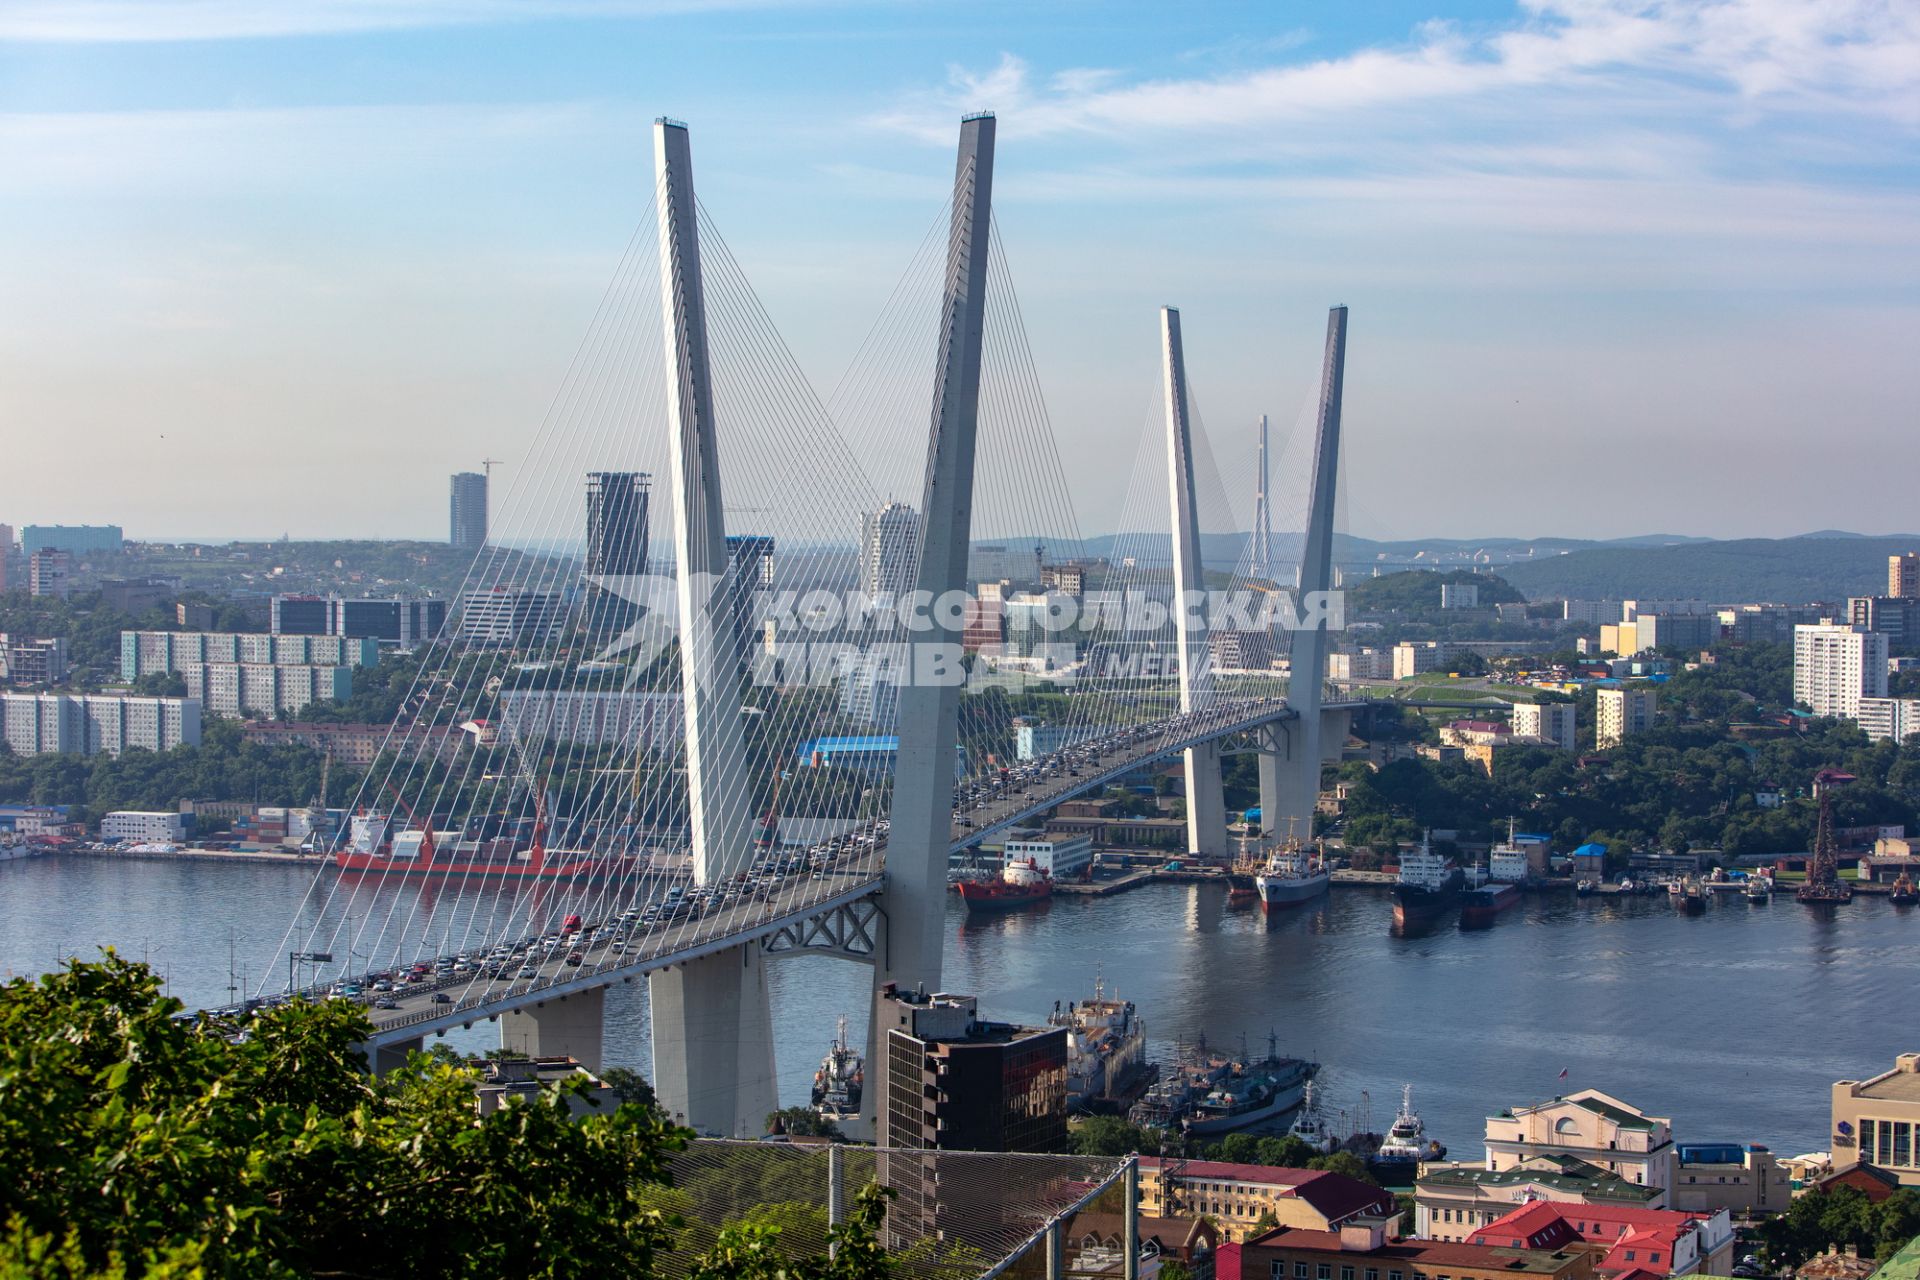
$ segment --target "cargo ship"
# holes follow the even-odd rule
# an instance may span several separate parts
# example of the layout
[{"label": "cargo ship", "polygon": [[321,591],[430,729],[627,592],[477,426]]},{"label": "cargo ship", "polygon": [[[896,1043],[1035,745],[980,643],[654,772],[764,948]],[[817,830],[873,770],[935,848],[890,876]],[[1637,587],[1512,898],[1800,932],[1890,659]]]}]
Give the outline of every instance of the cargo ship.
[{"label": "cargo ship", "polygon": [[1491,927],[1498,915],[1518,903],[1521,897],[1520,889],[1516,883],[1491,881],[1466,890],[1461,897],[1461,912],[1459,924],[1461,929],[1478,929]]},{"label": "cargo ship", "polygon": [[1286,847],[1272,850],[1256,882],[1263,909],[1270,912],[1304,904],[1327,893],[1330,883],[1330,872],[1323,857],[1302,847],[1291,839]]},{"label": "cargo ship", "polygon": [[1146,1059],[1146,1032],[1134,1003],[1107,997],[1103,980],[1096,977],[1093,999],[1067,1003],[1064,1009],[1057,1000],[1047,1024],[1068,1029],[1067,1105],[1070,1112],[1094,1114],[1120,1114],[1152,1084],[1156,1071]]},{"label": "cargo ship", "polygon": [[431,821],[420,822],[408,811],[408,827],[392,832],[392,815],[376,811],[362,812],[351,817],[348,842],[334,853],[335,865],[343,872],[386,875],[452,877],[473,875],[511,879],[579,879],[607,874],[607,860],[595,858],[583,851],[550,852],[545,846],[546,819],[544,799],[536,791],[536,817],[530,844],[524,848],[505,838],[456,842],[444,850],[436,839]]},{"label": "cargo ship", "polygon": [[955,887],[970,913],[1006,912],[1050,899],[1053,888],[1050,875],[1030,859],[1024,863],[1012,863],[1006,866],[998,878],[962,881]]},{"label": "cargo ship", "polygon": [[1420,847],[1401,858],[1398,880],[1394,888],[1394,922],[1397,929],[1406,930],[1430,923],[1458,902],[1464,882],[1463,872],[1450,857],[1432,851],[1430,833],[1424,835]]}]

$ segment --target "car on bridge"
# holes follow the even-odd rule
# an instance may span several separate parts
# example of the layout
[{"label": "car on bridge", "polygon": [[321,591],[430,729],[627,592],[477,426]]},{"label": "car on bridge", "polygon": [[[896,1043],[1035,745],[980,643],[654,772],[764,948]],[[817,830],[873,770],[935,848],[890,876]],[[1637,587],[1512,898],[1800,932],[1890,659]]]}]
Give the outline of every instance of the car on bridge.
[{"label": "car on bridge", "polygon": [[445,992],[435,992],[431,998],[431,1002],[435,1004],[449,1004],[453,1003],[453,997]]}]

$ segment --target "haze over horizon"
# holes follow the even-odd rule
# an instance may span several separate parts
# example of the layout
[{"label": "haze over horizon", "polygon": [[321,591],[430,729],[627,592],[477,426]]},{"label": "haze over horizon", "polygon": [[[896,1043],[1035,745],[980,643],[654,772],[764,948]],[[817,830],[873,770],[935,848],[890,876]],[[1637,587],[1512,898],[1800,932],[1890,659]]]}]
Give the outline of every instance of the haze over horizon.
[{"label": "haze over horizon", "polygon": [[1375,540],[1496,537],[1489,528],[1552,529],[1555,536],[1778,536],[1906,524],[1920,379],[1920,8],[1881,0],[1584,0],[1207,6],[982,4],[966,10],[765,0],[400,0],[271,5],[235,0],[25,0],[0,15],[0,377],[13,474],[0,522],[122,524],[131,536],[227,540],[237,528],[312,537],[446,537],[446,475],[500,457],[504,494],[634,226],[652,218],[648,122],[662,113],[691,121],[701,197],[818,391],[831,392],[946,197],[957,116],[978,107],[999,113],[997,217],[1084,534],[1107,534],[1158,385],[1154,308],[1176,302],[1219,470],[1240,504],[1260,412],[1284,432],[1313,397],[1326,306],[1351,305],[1342,527]]}]

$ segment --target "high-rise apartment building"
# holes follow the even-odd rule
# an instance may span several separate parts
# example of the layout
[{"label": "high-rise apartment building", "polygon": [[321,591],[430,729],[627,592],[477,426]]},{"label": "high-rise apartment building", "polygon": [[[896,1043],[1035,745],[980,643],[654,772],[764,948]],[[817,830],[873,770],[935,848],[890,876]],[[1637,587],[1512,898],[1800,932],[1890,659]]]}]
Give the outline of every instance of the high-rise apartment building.
[{"label": "high-rise apartment building", "polygon": [[293,666],[373,666],[379,662],[379,648],[376,639],[321,635],[178,631],[121,631],[120,678],[130,683],[150,674],[183,672],[189,667],[206,665]]},{"label": "high-rise apartment building", "polygon": [[1888,596],[1909,597],[1920,596],[1920,552],[1889,555]]},{"label": "high-rise apartment building", "polygon": [[1627,737],[1645,732],[1653,725],[1657,707],[1657,695],[1652,688],[1613,687],[1598,689],[1596,696],[1596,746],[1602,750],[1617,745]]},{"label": "high-rise apartment building", "polygon": [[10,578],[11,562],[14,546],[14,533],[10,524],[0,523],[0,593],[12,589]]},{"label": "high-rise apartment building", "polygon": [[64,599],[70,594],[71,559],[67,551],[51,548],[43,548],[32,553],[29,559],[29,573],[30,595]]},{"label": "high-rise apartment building", "polygon": [[1518,737],[1533,737],[1548,741],[1561,750],[1572,751],[1575,747],[1575,704],[1571,702],[1520,702],[1514,704],[1511,721],[1512,733]]},{"label": "high-rise apartment building", "polygon": [[23,552],[30,557],[37,551],[55,549],[81,556],[97,553],[118,553],[123,548],[123,532],[121,526],[26,525],[20,531]]},{"label": "high-rise apartment building", "polygon": [[233,718],[248,716],[275,717],[299,712],[314,701],[344,700],[351,696],[353,667],[342,665],[253,664],[249,663],[187,664],[179,668],[189,698],[198,700],[208,714]]},{"label": "high-rise apartment building", "polygon": [[[1890,645],[1904,648],[1920,641],[1920,596],[1851,597],[1848,601],[1847,621],[1853,626],[1885,635]],[[1810,622],[1818,619],[1802,619]]]},{"label": "high-rise apartment building", "polygon": [[56,637],[31,637],[0,633],[0,680],[18,686],[48,685],[63,682],[67,677],[70,666],[65,639]]},{"label": "high-rise apartment building", "polygon": [[1861,698],[1884,698],[1887,693],[1888,636],[1847,624],[1825,622],[1795,627],[1794,698],[1818,715],[1852,719],[1858,716]]},{"label": "high-rise apartment building", "polygon": [[486,646],[529,646],[546,644],[558,636],[566,621],[566,604],[558,593],[495,588],[471,591],[462,598],[458,634],[464,644]]},{"label": "high-rise apartment building", "polygon": [[889,501],[876,511],[863,516],[860,561],[860,590],[870,598],[903,597],[915,589],[920,521],[919,513],[907,504]]},{"label": "high-rise apartment building", "polygon": [[488,534],[489,481],[485,474],[464,472],[453,474],[450,484],[450,544],[457,549],[477,551],[486,545]]},{"label": "high-rise apartment building", "polygon": [[636,576],[646,574],[649,554],[649,515],[651,476],[646,473],[620,472],[592,472],[587,477],[587,536],[585,573],[597,576]]}]

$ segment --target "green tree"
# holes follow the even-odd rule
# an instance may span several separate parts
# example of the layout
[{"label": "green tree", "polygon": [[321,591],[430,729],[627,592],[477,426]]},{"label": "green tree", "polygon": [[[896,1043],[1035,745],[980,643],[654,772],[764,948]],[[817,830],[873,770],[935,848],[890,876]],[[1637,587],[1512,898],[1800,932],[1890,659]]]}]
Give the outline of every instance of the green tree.
[{"label": "green tree", "polygon": [[1378,1185],[1361,1160],[1350,1152],[1338,1151],[1330,1154],[1315,1156],[1307,1162],[1307,1168],[1338,1173],[1374,1185]]},{"label": "green tree", "polygon": [[1141,1129],[1116,1116],[1090,1116],[1076,1123],[1069,1134],[1069,1147],[1075,1154],[1118,1157],[1138,1152],[1158,1151],[1158,1142]]},{"label": "green tree", "polygon": [[[299,1277],[342,1274],[419,1277],[648,1275],[684,1224],[661,1206],[670,1157],[688,1138],[651,1108],[618,1101],[576,1119],[575,1102],[601,1108],[583,1081],[558,1085],[480,1116],[469,1069],[419,1053],[401,1070],[370,1077],[358,1047],[372,1031],[361,1008],[348,1002],[292,1003],[261,1013],[239,1039],[234,1026],[186,1020],[150,970],[107,953],[103,961],[0,985],[0,1277]],[[760,1223],[714,1242],[718,1253],[693,1263],[701,1275],[777,1275],[866,1280],[886,1273],[874,1230],[885,1201],[871,1190],[836,1237],[836,1257],[785,1258],[776,1225]],[[736,1256],[763,1270],[728,1270]]]},{"label": "green tree", "polygon": [[835,1123],[825,1120],[811,1108],[795,1106],[777,1110],[768,1114],[765,1120],[765,1129],[767,1133],[782,1132],[790,1136],[805,1137],[823,1137],[839,1141],[844,1140],[844,1134]]}]

